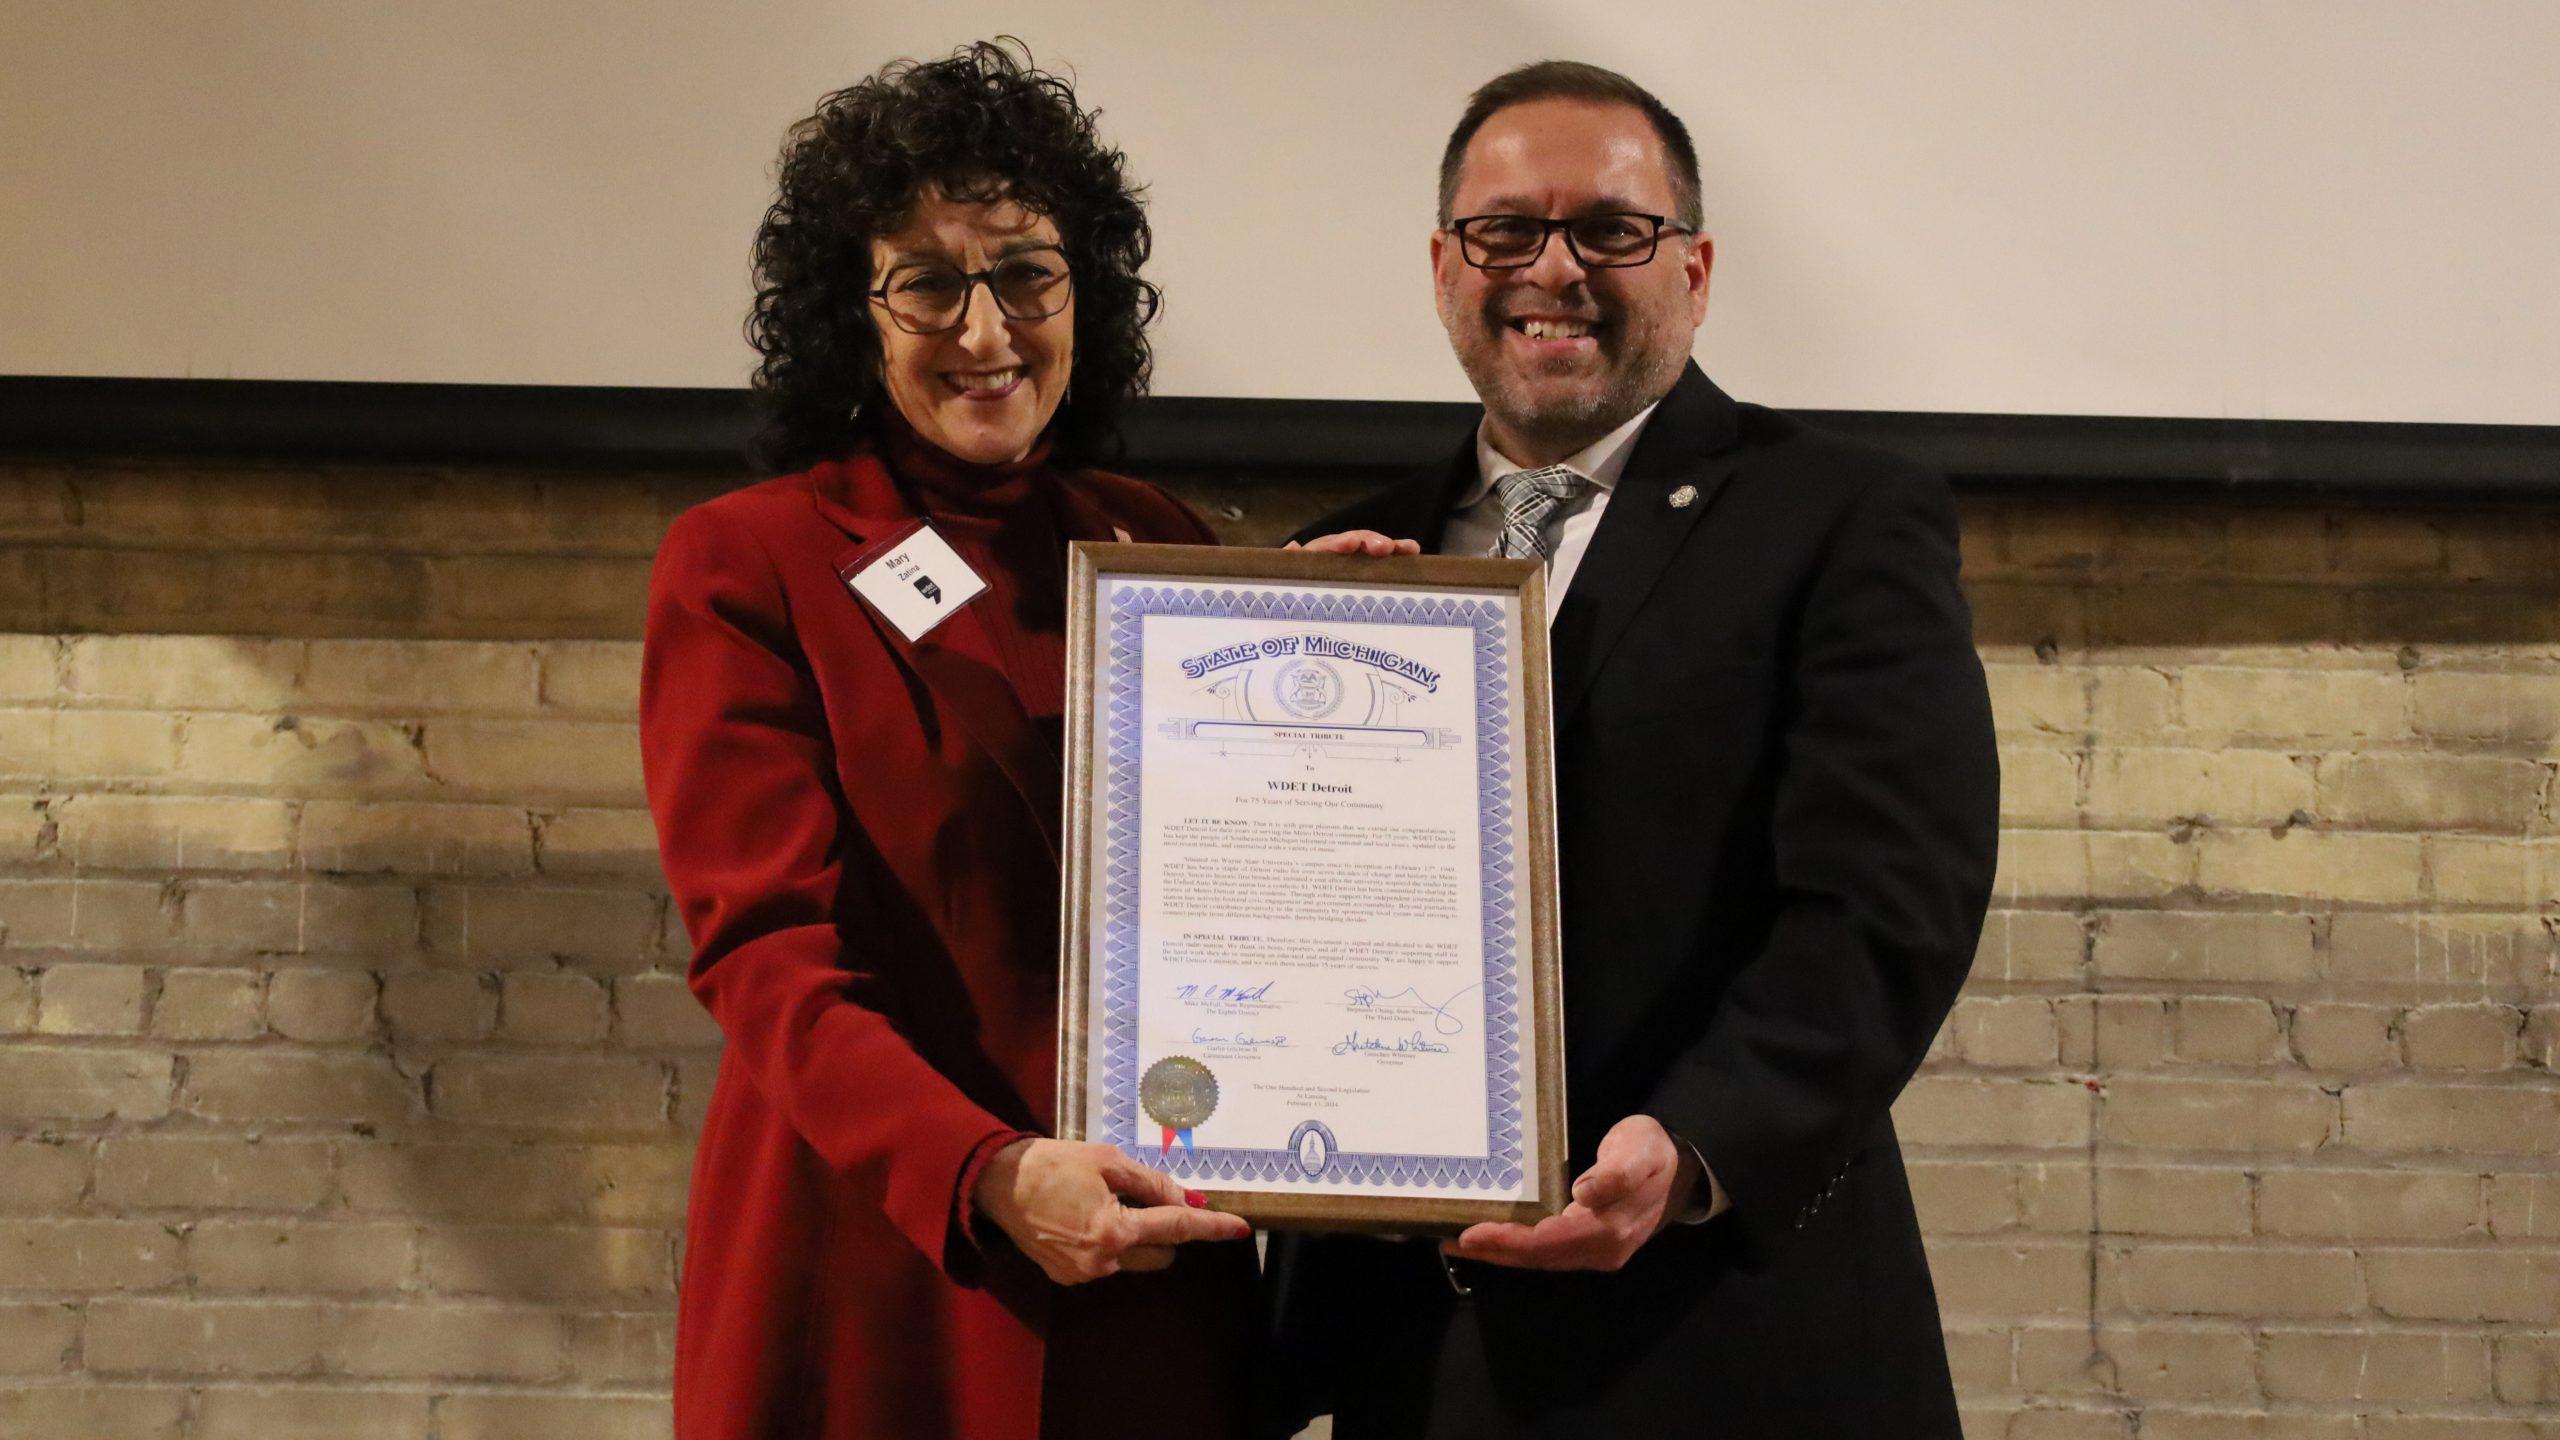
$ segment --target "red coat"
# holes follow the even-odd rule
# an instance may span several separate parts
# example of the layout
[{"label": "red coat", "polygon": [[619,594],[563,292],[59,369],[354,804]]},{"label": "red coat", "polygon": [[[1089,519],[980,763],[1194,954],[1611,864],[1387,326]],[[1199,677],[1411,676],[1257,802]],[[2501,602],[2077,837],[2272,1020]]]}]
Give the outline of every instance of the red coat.
[{"label": "red coat", "polygon": [[[690,982],[727,1037],[693,1176],[677,1345],[674,1403],[679,1440],[956,1436],[1027,1440],[1038,1435],[1228,1432],[1255,1267],[1244,1243],[1187,1246],[1173,1270],[1065,1290],[1050,1283],[990,1225],[973,1235],[966,1198],[982,1163],[1009,1138],[1052,1128],[1062,778],[1059,756],[998,668],[975,604],[911,645],[849,590],[838,570],[914,514],[860,457],[740,490],[688,511],[669,529],[652,578],[642,682],[642,750],[666,875],[696,949]],[[1067,537],[1212,543],[1197,517],[1147,485],[1095,471],[1068,477],[1058,509]]]}]

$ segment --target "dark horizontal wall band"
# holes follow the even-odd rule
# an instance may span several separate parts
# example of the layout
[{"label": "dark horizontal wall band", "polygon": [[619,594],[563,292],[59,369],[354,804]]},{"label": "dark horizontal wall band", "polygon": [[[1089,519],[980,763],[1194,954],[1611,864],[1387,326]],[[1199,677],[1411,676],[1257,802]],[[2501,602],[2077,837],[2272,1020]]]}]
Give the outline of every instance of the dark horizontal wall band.
[{"label": "dark horizontal wall band", "polygon": [[[743,449],[756,421],[745,390],[0,376],[0,457],[447,465],[500,463],[747,474]],[[1900,453],[1947,474],[1964,490],[2061,494],[2337,495],[2410,500],[2560,497],[2560,427],[1850,411],[1802,411],[1804,419]],[[1131,413],[1125,466],[1140,473],[1339,480],[1378,478],[1445,456],[1470,425],[1474,407],[1458,403],[1151,397]]]},{"label": "dark horizontal wall band", "polygon": [[575,466],[638,466],[744,472],[744,443],[754,424],[745,390],[33,376],[0,376],[0,456],[19,458],[77,457],[311,463],[473,464],[513,462]]}]

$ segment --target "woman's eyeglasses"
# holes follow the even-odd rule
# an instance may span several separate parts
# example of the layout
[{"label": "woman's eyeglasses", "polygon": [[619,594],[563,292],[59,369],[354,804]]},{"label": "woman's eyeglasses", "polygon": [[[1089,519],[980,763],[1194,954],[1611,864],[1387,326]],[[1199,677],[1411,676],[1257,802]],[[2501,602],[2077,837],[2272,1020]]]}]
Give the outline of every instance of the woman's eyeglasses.
[{"label": "woman's eyeglasses", "polygon": [[944,261],[916,262],[893,267],[867,298],[882,306],[900,329],[917,336],[942,333],[963,325],[976,288],[983,282],[1002,315],[1016,321],[1036,321],[1060,313],[1073,293],[1066,255],[1052,246],[1008,254],[987,268],[970,273]]}]

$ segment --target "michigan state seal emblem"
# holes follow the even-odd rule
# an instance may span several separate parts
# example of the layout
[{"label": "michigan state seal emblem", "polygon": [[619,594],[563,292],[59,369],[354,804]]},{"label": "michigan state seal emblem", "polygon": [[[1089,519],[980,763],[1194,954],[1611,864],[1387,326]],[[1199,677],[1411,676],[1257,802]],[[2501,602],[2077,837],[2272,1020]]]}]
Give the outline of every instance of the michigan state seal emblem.
[{"label": "michigan state seal emblem", "polygon": [[1339,707],[1345,697],[1345,686],[1340,674],[1332,665],[1321,660],[1297,659],[1279,668],[1274,678],[1273,686],[1277,703],[1286,712],[1302,720],[1317,720],[1327,717]]}]

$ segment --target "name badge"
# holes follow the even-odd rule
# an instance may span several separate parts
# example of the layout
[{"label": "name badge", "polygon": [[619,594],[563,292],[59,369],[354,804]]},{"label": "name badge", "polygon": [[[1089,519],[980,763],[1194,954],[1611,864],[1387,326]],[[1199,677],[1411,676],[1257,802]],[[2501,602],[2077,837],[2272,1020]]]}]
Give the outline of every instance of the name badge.
[{"label": "name badge", "polygon": [[949,615],[985,591],[987,585],[929,525],[922,525],[872,561],[842,575],[857,595],[893,625],[912,644],[934,629]]}]

